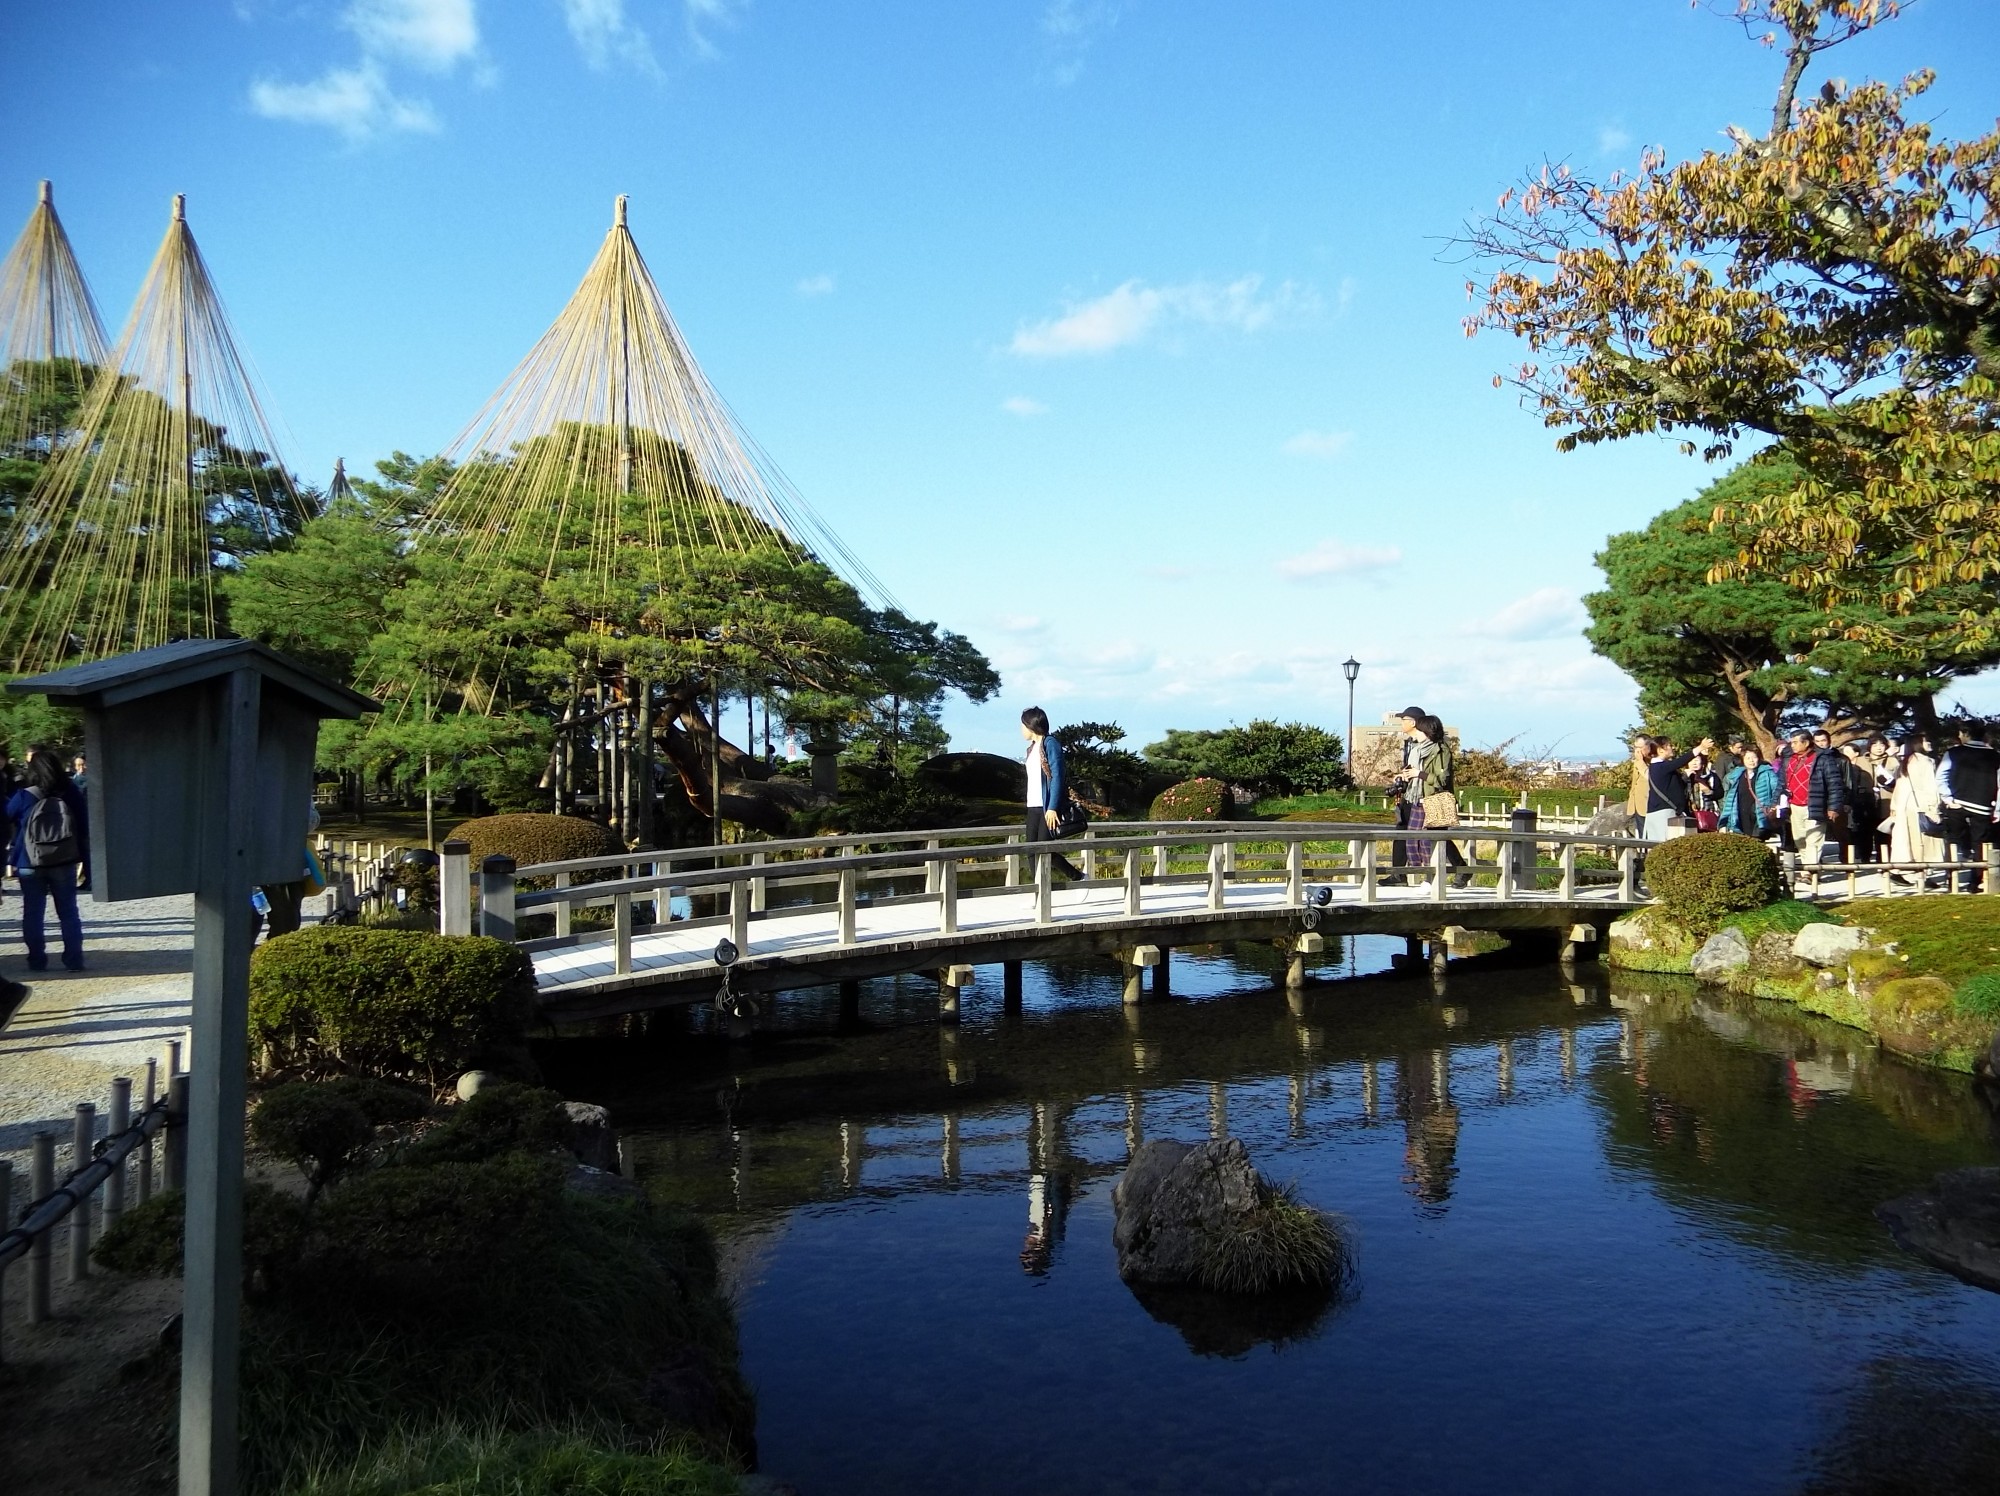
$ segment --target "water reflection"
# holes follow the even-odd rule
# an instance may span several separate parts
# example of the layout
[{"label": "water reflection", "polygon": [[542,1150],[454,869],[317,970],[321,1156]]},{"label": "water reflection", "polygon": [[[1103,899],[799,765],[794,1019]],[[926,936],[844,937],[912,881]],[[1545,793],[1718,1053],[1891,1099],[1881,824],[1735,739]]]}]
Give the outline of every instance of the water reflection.
[{"label": "water reflection", "polygon": [[[746,1047],[662,1020],[645,1037],[566,1040],[541,1054],[554,1084],[612,1107],[646,1188],[709,1213],[736,1263],[746,1346],[772,1469],[816,1493],[934,1488],[944,1468],[961,1496],[1016,1491],[1343,1489],[1859,1492],[1989,1490],[2000,1406],[2000,1302],[1903,1258],[1871,1216],[1874,1205],[1953,1167],[1995,1161],[1988,1119],[1964,1083],[1884,1059],[1853,1032],[1666,979],[1561,980],[1550,970],[1448,976],[1439,998],[1428,975],[1316,988],[1288,1000],[1249,966],[1176,954],[1175,982],[1189,997],[1122,1009],[1115,973],[1082,967],[1030,973],[1025,1003],[1010,1012],[985,980],[955,1030],[939,1030],[930,983],[875,982],[845,1033],[837,992],[786,999],[776,1029]],[[1109,1184],[1148,1137],[1239,1136],[1263,1170],[1351,1220],[1362,1247],[1359,1300],[1246,1307],[1197,1295],[1134,1294],[1117,1280],[1110,1245]],[[969,1421],[938,1411],[936,1387],[1008,1387]],[[1119,1387],[1118,1417],[1102,1418],[1103,1387]]]}]

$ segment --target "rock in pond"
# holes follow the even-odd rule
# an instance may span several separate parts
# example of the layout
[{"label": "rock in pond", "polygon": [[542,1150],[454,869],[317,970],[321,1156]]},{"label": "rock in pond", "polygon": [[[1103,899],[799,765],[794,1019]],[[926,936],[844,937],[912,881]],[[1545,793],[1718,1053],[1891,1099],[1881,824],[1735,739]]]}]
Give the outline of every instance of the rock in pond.
[{"label": "rock in pond", "polygon": [[1726,983],[1732,975],[1750,965],[1753,949],[1742,931],[1734,928],[1724,928],[1713,935],[1690,957],[1690,972],[1696,979],[1713,984]]},{"label": "rock in pond", "polygon": [[2000,1167],[1965,1168],[1938,1175],[1929,1188],[1882,1204],[1876,1212],[1903,1250],[1976,1286],[2000,1292]]},{"label": "rock in pond", "polygon": [[1259,1176],[1240,1140],[1230,1138],[1192,1145],[1162,1138],[1141,1146],[1114,1188],[1114,1240],[1121,1278],[1135,1287],[1193,1286],[1231,1293],[1258,1293],[1286,1287],[1333,1287],[1344,1281],[1347,1268],[1345,1248],[1331,1222]]},{"label": "rock in pond", "polygon": [[1843,925],[1829,924],[1809,924],[1799,930],[1793,939],[1793,953],[1800,960],[1819,967],[1837,967],[1868,944],[1866,931]]},{"label": "rock in pond", "polygon": [[1768,930],[1759,935],[1751,949],[1751,970],[1757,976],[1780,977],[1795,976],[1804,969],[1804,965],[1795,954],[1793,949],[1795,937],[1791,931]]},{"label": "rock in pond", "polygon": [[571,1101],[563,1104],[571,1126],[570,1149],[581,1162],[595,1169],[615,1174],[620,1170],[617,1134],[613,1128],[608,1110],[600,1105]]}]

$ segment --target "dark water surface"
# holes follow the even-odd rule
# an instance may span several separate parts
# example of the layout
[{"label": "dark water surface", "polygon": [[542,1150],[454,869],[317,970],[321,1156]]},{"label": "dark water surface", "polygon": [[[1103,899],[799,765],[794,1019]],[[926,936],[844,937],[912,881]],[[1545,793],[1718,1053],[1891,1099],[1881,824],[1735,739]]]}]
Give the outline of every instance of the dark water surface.
[{"label": "dark water surface", "polygon": [[[730,1048],[699,1021],[656,1042],[581,1040],[558,1045],[557,1082],[614,1107],[647,1188],[709,1212],[736,1267],[746,1371],[757,1389],[762,1465],[813,1496],[853,1493],[1458,1492],[2000,1492],[2000,1300],[1901,1256],[1871,1216],[1873,1205],[1950,1167],[1996,1160],[1986,1114],[1963,1082],[1880,1059],[1858,1034],[1658,978],[1565,979],[1553,968],[1319,985],[1293,1004],[1270,986],[1270,958],[1174,958],[1175,998],[1125,1012],[1106,968],[1028,967],[1024,1012],[1003,1013],[998,969],[984,970],[956,1034],[936,1026],[934,989],[913,978],[868,985],[861,1029],[841,1025],[835,993],[797,994],[757,1044]],[[1359,1247],[1358,1292],[1321,1316],[1248,1316],[1212,1301],[1145,1306],[1115,1276],[1109,1192],[1137,1137],[1205,1138],[1226,1128],[1267,1172],[1345,1219]],[[1366,939],[1327,969],[1368,971],[1389,945]]]}]

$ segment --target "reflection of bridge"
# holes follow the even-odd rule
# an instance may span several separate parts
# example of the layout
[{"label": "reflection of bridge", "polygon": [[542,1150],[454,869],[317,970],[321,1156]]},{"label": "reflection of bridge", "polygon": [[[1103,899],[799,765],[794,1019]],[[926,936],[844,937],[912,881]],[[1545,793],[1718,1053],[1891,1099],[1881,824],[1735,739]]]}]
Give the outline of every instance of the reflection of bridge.
[{"label": "reflection of bridge", "polygon": [[[1171,949],[1232,940],[1270,941],[1288,956],[1291,986],[1329,935],[1377,933],[1431,941],[1433,964],[1444,960],[1443,930],[1453,926],[1540,934],[1552,949],[1596,942],[1610,922],[1638,904],[1638,840],[1536,830],[1531,811],[1506,830],[1465,827],[1457,838],[1371,826],[1290,823],[1109,825],[1059,848],[1082,861],[1082,881],[1057,887],[1048,853],[999,828],[754,843],[516,867],[505,858],[489,859],[480,876],[481,929],[516,939],[527,916],[552,917],[553,933],[521,941],[533,953],[544,1009],[556,1018],[601,1016],[707,999],[718,992],[717,939],[727,936],[742,958],[729,975],[732,992],[752,995],[902,972],[938,971],[943,1015],[956,1016],[957,994],[977,964],[1002,963],[1013,996],[1021,960],[1114,955],[1126,971],[1125,1000],[1138,1001],[1145,970],[1166,991]],[[444,928],[470,929],[470,872],[462,844],[446,844]],[[609,910],[611,929],[585,933],[573,927],[579,910]],[[689,919],[666,919],[676,895],[715,910]]]}]

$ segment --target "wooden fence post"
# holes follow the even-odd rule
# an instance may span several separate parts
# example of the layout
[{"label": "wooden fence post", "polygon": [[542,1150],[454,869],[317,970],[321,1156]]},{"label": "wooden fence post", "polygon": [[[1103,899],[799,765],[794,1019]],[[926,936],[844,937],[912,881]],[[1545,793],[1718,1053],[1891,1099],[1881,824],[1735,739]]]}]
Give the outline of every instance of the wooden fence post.
[{"label": "wooden fence post", "polygon": [[628,890],[614,895],[613,911],[614,915],[614,970],[617,975],[629,974],[632,969],[632,895]]},{"label": "wooden fence post", "polygon": [[485,858],[481,865],[481,908],[480,913],[481,935],[511,941],[516,938],[515,895],[516,860],[503,854],[495,854]]},{"label": "wooden fence post", "polygon": [[468,936],[472,933],[470,842],[448,839],[442,844],[440,859],[440,932],[445,935]]},{"label": "wooden fence post", "polygon": [[958,926],[958,908],[959,866],[956,859],[943,859],[938,863],[939,933],[944,934],[956,933]]},{"label": "wooden fence post", "polygon": [[1142,865],[1137,848],[1128,852],[1125,869],[1126,897],[1126,916],[1137,917],[1141,915],[1143,903],[1143,878]]},{"label": "wooden fence post", "polygon": [[187,1164],[187,1129],[190,1082],[187,1073],[181,1072],[172,1077],[168,1085],[169,1112],[164,1135],[162,1185],[165,1190],[184,1190],[186,1186]]},{"label": "wooden fence post", "polygon": [[1287,899],[1289,906],[1296,908],[1304,904],[1304,840],[1300,839],[1289,842],[1286,849]]},{"label": "wooden fence post", "polygon": [[[43,1323],[52,1317],[52,1232],[44,1232],[29,1248],[28,1319],[30,1323]],[[47,1131],[38,1131],[32,1138],[29,1189],[30,1201],[44,1199],[55,1190],[54,1165],[55,1135]]]},{"label": "wooden fence post", "polygon": [[[82,1282],[90,1276],[89,1258],[91,1239],[91,1199],[87,1196],[78,1200],[71,1214],[68,1240],[70,1282]],[[96,1110],[92,1102],[79,1102],[76,1106],[72,1133],[71,1170],[74,1175],[88,1166],[92,1158]]]},{"label": "wooden fence post", "polygon": [[1052,898],[1053,854],[1045,851],[1036,856],[1034,874],[1035,906],[1035,919],[1037,924],[1045,925],[1053,922]]},{"label": "wooden fence post", "polygon": [[[119,1138],[130,1126],[132,1081],[125,1077],[113,1078],[108,1125],[108,1138]],[[108,1231],[123,1214],[125,1207],[127,1164],[121,1161],[104,1183],[103,1223]]]},{"label": "wooden fence post", "polygon": [[1208,865],[1208,908],[1212,911],[1220,911],[1226,908],[1226,893],[1224,843],[1211,844]]},{"label": "wooden fence post", "polygon": [[855,944],[857,937],[857,904],[858,888],[856,871],[851,867],[841,869],[839,875],[837,925],[838,945],[847,946]]}]

